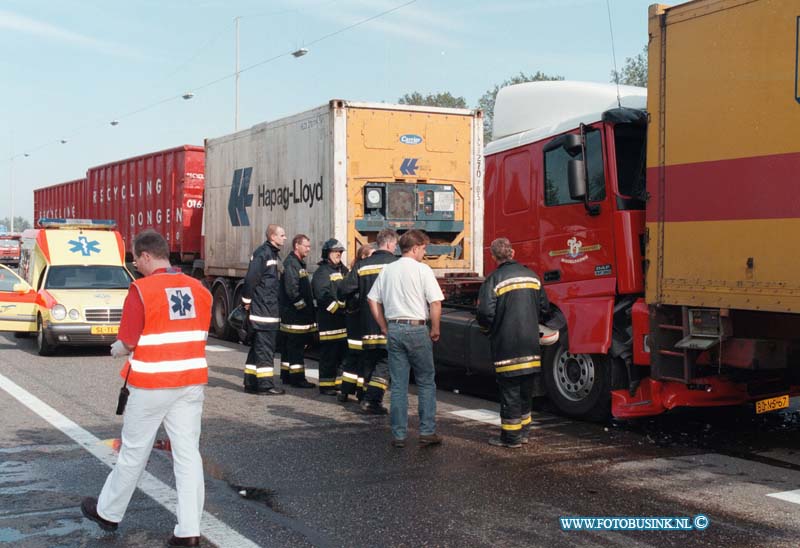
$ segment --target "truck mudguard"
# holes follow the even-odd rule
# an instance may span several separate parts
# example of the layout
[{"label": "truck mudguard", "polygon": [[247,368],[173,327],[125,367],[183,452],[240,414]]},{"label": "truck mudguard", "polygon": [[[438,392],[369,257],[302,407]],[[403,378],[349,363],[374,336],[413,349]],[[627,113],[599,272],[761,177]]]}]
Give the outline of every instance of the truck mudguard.
[{"label": "truck mudguard", "polygon": [[565,300],[555,303],[560,308],[566,319],[570,352],[576,353],[607,354],[611,344],[614,298],[611,296],[605,297],[589,297]]}]

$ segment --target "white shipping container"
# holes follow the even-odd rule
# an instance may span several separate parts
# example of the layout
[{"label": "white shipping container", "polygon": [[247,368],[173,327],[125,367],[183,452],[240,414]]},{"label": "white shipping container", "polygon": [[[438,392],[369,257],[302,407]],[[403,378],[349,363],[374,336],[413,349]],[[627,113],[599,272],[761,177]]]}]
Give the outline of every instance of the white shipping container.
[{"label": "white shipping container", "polygon": [[[280,255],[291,252],[291,237],[302,232],[311,239],[312,250],[307,262],[311,271],[318,260],[322,243],[332,237],[346,243],[348,263],[358,245],[374,240],[374,234],[384,226],[402,230],[414,227],[424,228],[446,252],[438,257],[430,257],[430,265],[440,271],[482,272],[483,186],[482,182],[482,119],[479,111],[398,105],[358,103],[334,100],[327,105],[272,122],[263,123],[227,136],[206,140],[206,161],[204,239],[205,272],[207,276],[244,277],[252,251],[264,242],[266,228],[271,222],[284,226],[289,240]],[[368,209],[364,198],[366,185],[377,185],[386,192],[382,208]]]}]

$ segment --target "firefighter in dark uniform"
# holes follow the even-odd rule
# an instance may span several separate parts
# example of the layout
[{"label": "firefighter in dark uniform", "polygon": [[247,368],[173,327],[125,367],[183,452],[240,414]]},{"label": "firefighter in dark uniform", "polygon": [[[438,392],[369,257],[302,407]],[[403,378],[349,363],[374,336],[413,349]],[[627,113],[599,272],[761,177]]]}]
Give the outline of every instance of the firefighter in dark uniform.
[{"label": "firefighter in dark uniform", "polygon": [[[338,288],[338,299],[345,302],[345,319],[347,334],[347,353],[344,361],[342,379],[338,400],[343,403],[348,401],[349,395],[355,394],[360,403],[363,397],[364,380],[363,365],[363,346],[359,304],[359,294],[357,290],[346,295],[341,288],[346,286],[342,282]],[[351,265],[351,270],[355,270],[360,266],[362,261],[373,253],[374,249],[371,243],[360,247],[357,252],[355,259]],[[357,279],[353,278],[353,281],[357,289]]]},{"label": "firefighter in dark uniform", "polygon": [[279,308],[279,248],[285,243],[286,237],[284,229],[278,225],[270,224],[266,232],[267,241],[253,252],[244,283],[242,294],[242,304],[249,313],[248,321],[253,335],[252,343],[246,361],[244,373],[244,390],[248,393],[266,395],[282,395],[285,390],[275,387],[273,381],[274,355],[280,319]]},{"label": "firefighter in dark uniform", "polygon": [[541,318],[549,315],[549,302],[536,273],[513,260],[514,250],[507,238],[498,238],[491,243],[491,253],[498,266],[487,278],[480,289],[477,316],[478,323],[490,339],[491,352],[500,393],[501,407],[501,436],[488,440],[491,445],[512,448],[518,448],[527,441],[531,420],[531,404],[535,373],[541,372],[539,333],[537,327]]},{"label": "firefighter in dark uniform", "polygon": [[347,338],[345,310],[345,303],[338,299],[337,288],[349,271],[341,261],[342,253],[345,249],[344,245],[335,239],[329,239],[323,244],[321,254],[322,260],[318,263],[318,267],[312,278],[312,287],[315,300],[320,346],[319,375],[319,392],[324,395],[337,395],[338,384],[342,382],[338,377],[347,351]]},{"label": "firefighter in dark uniform", "polygon": [[384,394],[389,384],[388,357],[386,346],[386,338],[371,313],[367,300],[367,294],[385,265],[398,260],[394,253],[399,238],[395,230],[385,229],[378,233],[376,241],[378,249],[369,257],[358,263],[358,267],[350,272],[340,287],[340,296],[345,298],[358,292],[359,312],[363,358],[365,390],[361,406],[362,411],[369,414],[387,414],[387,410],[382,404]]},{"label": "firefighter in dark uniform", "polygon": [[280,309],[280,330],[285,336],[285,351],[282,355],[281,376],[283,382],[299,388],[311,388],[316,386],[305,379],[304,351],[313,333],[317,330],[311,284],[305,261],[310,251],[310,240],[304,234],[297,234],[292,241],[293,250],[283,262],[284,270],[281,280],[279,297]]}]

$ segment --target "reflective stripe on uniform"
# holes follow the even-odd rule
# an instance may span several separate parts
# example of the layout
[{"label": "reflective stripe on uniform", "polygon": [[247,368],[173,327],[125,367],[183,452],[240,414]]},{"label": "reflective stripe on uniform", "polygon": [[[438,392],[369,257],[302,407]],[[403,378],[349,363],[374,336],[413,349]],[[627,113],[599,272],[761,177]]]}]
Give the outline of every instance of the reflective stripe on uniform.
[{"label": "reflective stripe on uniform", "polygon": [[347,335],[346,333],[346,329],[342,328],[342,329],[331,330],[327,331],[319,331],[319,338],[321,341],[345,339]]},{"label": "reflective stripe on uniform", "polygon": [[378,377],[373,377],[367,385],[385,390],[388,388],[388,381],[382,378]]},{"label": "reflective stripe on uniform", "polygon": [[355,374],[349,373],[344,371],[342,377],[344,381],[356,383],[358,380],[358,376]]},{"label": "reflective stripe on uniform", "polygon": [[207,368],[207,363],[205,358],[193,358],[182,360],[151,362],[142,362],[131,357],[129,361],[132,371],[143,373],[164,373],[184,371],[192,369],[203,369]]},{"label": "reflective stripe on uniform", "polygon": [[263,367],[259,367],[252,365],[246,364],[244,374],[247,375],[255,375],[257,378],[272,377],[274,374],[273,368],[267,366]]},{"label": "reflective stripe on uniform", "polygon": [[242,297],[242,302],[245,304],[249,304],[251,303],[251,299]]},{"label": "reflective stripe on uniform", "polygon": [[337,272],[330,274],[330,280],[333,281],[339,281],[343,280],[343,277],[341,273]]},{"label": "reflective stripe on uniform", "polygon": [[136,347],[143,346],[147,346],[165,344],[170,344],[192,342],[205,341],[208,335],[207,331],[198,330],[196,331],[191,331],[171,332],[145,335],[141,335]]},{"label": "reflective stripe on uniform", "polygon": [[253,315],[251,314],[249,317],[250,321],[260,323],[279,323],[281,318],[277,317],[264,317]]},{"label": "reflective stripe on uniform", "polygon": [[301,371],[304,370],[304,365],[297,364],[293,364],[289,366],[290,371],[295,372]]},{"label": "reflective stripe on uniform", "polygon": [[339,305],[338,301],[333,300],[326,308],[327,311],[332,314],[334,313],[338,310],[339,306]]},{"label": "reflective stripe on uniform", "polygon": [[364,343],[360,340],[350,339],[348,337],[348,348],[354,350],[362,350],[363,344]]},{"label": "reflective stripe on uniform", "polygon": [[319,382],[319,386],[322,387],[334,387],[337,385],[336,384],[335,380],[326,379],[324,380],[320,379]]},{"label": "reflective stripe on uniform", "polygon": [[502,430],[512,431],[521,430],[522,428],[522,424],[518,423],[514,424],[508,424],[504,423],[500,425]]},{"label": "reflective stripe on uniform", "polygon": [[539,359],[532,361],[505,366],[499,367],[495,367],[496,373],[502,373],[521,370],[526,369],[537,369],[541,367],[541,363]]},{"label": "reflective stripe on uniform", "polygon": [[357,275],[361,277],[362,276],[366,276],[378,274],[381,272],[385,265],[383,264],[379,264],[375,265],[371,265],[363,266],[358,269]]},{"label": "reflective stripe on uniform", "polygon": [[540,281],[534,277],[515,277],[503,281],[497,284],[494,289],[495,294],[499,296],[507,292],[520,289],[532,289],[537,290],[541,288]]},{"label": "reflective stripe on uniform", "polygon": [[289,363],[287,362],[281,362],[281,370],[289,370]]},{"label": "reflective stripe on uniform", "polygon": [[292,333],[301,334],[315,332],[317,328],[316,324],[311,324],[297,325],[280,323],[280,331],[288,333]]},{"label": "reflective stripe on uniform", "polygon": [[300,300],[294,303],[294,307],[299,310],[305,308],[306,304],[304,300],[305,299],[300,299]]},{"label": "reflective stripe on uniform", "polygon": [[526,413],[528,414],[523,415],[521,420],[521,424],[524,426],[530,424],[531,424],[532,420],[530,413]]},{"label": "reflective stripe on uniform", "polygon": [[265,265],[266,267],[275,266],[278,264],[278,261],[274,259],[269,259],[271,260],[266,261]]},{"label": "reflective stripe on uniform", "polygon": [[383,335],[366,335],[362,337],[362,342],[364,347],[369,346],[375,346],[386,345],[386,337]]}]

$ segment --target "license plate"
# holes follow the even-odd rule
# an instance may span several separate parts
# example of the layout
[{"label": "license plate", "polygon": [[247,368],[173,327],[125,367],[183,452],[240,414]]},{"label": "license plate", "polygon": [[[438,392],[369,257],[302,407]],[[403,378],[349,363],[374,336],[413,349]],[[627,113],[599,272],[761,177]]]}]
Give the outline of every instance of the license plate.
[{"label": "license plate", "polygon": [[789,407],[789,396],[787,395],[780,396],[757,401],[756,402],[756,413],[759,414],[773,411]]},{"label": "license plate", "polygon": [[119,326],[92,326],[91,329],[91,334],[96,335],[107,335],[118,334]]}]

